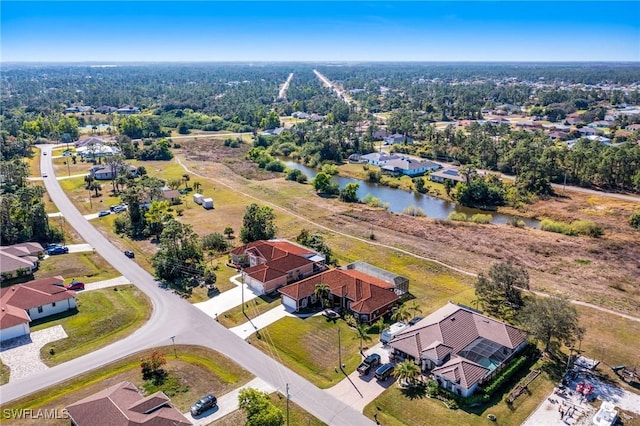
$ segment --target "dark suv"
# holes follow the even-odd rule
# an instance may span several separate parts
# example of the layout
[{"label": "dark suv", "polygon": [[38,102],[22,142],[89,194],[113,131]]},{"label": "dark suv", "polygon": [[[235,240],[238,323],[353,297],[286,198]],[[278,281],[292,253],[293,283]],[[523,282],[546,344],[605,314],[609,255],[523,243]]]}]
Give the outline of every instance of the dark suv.
[{"label": "dark suv", "polygon": [[366,357],[362,362],[357,368],[357,370],[361,375],[365,375],[369,374],[370,370],[378,366],[381,362],[381,358],[379,354],[373,353]]},{"label": "dark suv", "polygon": [[375,373],[375,377],[380,381],[383,381],[390,377],[392,373],[393,374],[395,367],[393,363],[387,363],[378,368]]},{"label": "dark suv", "polygon": [[192,416],[196,416],[201,414],[211,408],[215,407],[217,404],[217,398],[213,395],[209,394],[198,401],[191,407],[190,412]]}]

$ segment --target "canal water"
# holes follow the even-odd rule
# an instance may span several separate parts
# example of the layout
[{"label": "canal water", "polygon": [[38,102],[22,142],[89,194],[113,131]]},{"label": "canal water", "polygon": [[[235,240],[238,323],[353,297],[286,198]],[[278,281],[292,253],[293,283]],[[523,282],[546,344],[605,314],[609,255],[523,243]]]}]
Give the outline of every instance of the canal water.
[{"label": "canal water", "polygon": [[[390,212],[401,213],[409,206],[414,206],[423,210],[428,217],[438,219],[445,219],[453,212],[461,212],[469,216],[477,213],[488,214],[492,216],[491,224],[507,224],[514,216],[462,206],[456,203],[416,192],[410,192],[352,178],[340,176],[333,176],[332,181],[338,183],[341,188],[345,187],[347,183],[355,183],[359,184],[357,195],[360,200],[369,194],[379,199],[384,203],[388,203]],[[284,161],[287,167],[300,170],[311,180],[317,174],[317,170],[292,161]],[[517,216],[516,218],[523,221],[527,227],[539,228],[540,223],[536,220]]]}]

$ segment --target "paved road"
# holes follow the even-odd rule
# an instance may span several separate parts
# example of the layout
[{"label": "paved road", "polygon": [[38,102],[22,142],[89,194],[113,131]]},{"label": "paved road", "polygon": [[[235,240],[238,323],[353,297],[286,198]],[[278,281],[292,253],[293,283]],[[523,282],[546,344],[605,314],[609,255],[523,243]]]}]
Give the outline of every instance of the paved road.
[{"label": "paved road", "polygon": [[278,99],[286,99],[286,91],[287,91],[294,74],[295,73],[290,73],[287,79],[281,88],[278,95]]},{"label": "paved road", "polygon": [[[175,344],[201,345],[220,352],[232,359],[244,368],[276,389],[283,390],[289,383],[291,400],[328,425],[374,425],[372,421],[328,392],[322,390],[257,349],[178,296],[157,286],[153,277],[134,262],[123,262],[122,253],[104,236],[89,223],[73,205],[55,179],[45,179],[45,186],[51,198],[79,235],[99,253],[117,270],[148,295],[154,305],[150,321],[127,338],[92,353],[52,368],[44,372],[37,372],[27,378],[20,379],[0,387],[0,397],[3,404],[85,372],[92,370],[141,350],[171,343],[171,338],[175,336]],[[41,170],[53,177],[54,171],[49,154],[41,157]],[[51,153],[52,145],[40,145],[41,150]]]}]

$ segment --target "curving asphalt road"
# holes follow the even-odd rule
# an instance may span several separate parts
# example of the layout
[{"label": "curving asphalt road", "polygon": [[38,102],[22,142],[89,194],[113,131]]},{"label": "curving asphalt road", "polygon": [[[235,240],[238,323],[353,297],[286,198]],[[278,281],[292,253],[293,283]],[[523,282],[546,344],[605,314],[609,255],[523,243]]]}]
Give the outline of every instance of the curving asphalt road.
[{"label": "curving asphalt road", "polygon": [[52,145],[40,145],[41,149],[50,155],[41,155],[41,171],[49,176],[43,179],[48,192],[60,211],[83,239],[94,248],[117,270],[143,291],[152,300],[153,310],[150,320],[133,334],[118,342],[81,357],[4,385],[0,387],[0,400],[3,405],[8,402],[45,388],[80,374],[97,368],[141,350],[158,346],[171,344],[173,336],[176,344],[192,344],[207,347],[228,356],[241,366],[277,389],[283,391],[288,383],[291,400],[328,425],[374,425],[372,421],[328,392],[322,390],[257,349],[178,296],[159,287],[154,278],[132,260],[127,258],[104,236],[89,223],[70,201],[56,180],[51,159]]}]

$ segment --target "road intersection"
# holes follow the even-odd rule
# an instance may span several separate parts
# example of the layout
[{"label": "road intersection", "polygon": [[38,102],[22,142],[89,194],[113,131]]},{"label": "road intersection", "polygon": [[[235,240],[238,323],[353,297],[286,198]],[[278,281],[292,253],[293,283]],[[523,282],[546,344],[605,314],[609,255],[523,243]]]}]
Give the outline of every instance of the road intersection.
[{"label": "road intersection", "polygon": [[[102,366],[142,350],[170,344],[173,336],[176,344],[198,345],[215,350],[225,355],[274,388],[283,391],[288,383],[291,400],[328,425],[374,425],[371,420],[327,391],[322,390],[257,349],[200,310],[178,296],[158,286],[153,276],[129,259],[102,234],[88,222],[69,200],[56,179],[44,179],[46,189],[62,214],[84,240],[93,247],[117,270],[146,294],[152,302],[153,310],[149,321],[134,333],[120,341],[91,353],[41,372],[11,382],[0,387],[0,398],[3,404]],[[48,154],[41,156],[41,171],[53,177],[55,173],[50,159],[52,146],[44,145],[40,148]]]}]

